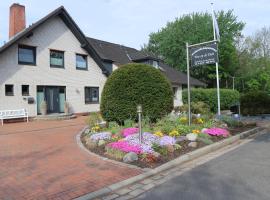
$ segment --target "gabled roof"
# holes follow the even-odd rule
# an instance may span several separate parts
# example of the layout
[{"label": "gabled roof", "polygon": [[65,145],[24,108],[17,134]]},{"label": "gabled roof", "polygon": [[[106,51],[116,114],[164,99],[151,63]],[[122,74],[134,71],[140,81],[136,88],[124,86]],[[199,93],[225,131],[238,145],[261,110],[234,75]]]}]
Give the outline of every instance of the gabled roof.
[{"label": "gabled roof", "polygon": [[84,48],[95,61],[102,70],[104,74],[109,75],[108,71],[104,65],[101,58],[100,58],[98,53],[95,50],[88,42],[85,36],[78,26],[71,17],[63,6],[62,6],[49,13],[49,14],[30,26],[17,34],[10,40],[0,48],[0,54],[22,38],[31,36],[32,35],[34,30],[43,24],[48,20],[56,16],[59,16],[79,41],[81,43],[81,47]]},{"label": "gabled roof", "polygon": [[[187,84],[187,76],[186,74],[175,69],[167,65],[161,60],[155,57],[154,56],[138,50],[134,48],[129,47],[118,44],[108,42],[92,38],[87,37],[88,42],[94,47],[96,51],[99,55],[104,61],[109,60],[113,61],[114,62],[119,65],[121,65],[133,62],[137,62],[145,60],[159,60],[159,64],[161,68],[161,70],[171,82],[173,84],[178,85],[183,84]],[[197,79],[190,77],[190,84],[194,86],[201,86],[203,87],[207,85]]]}]

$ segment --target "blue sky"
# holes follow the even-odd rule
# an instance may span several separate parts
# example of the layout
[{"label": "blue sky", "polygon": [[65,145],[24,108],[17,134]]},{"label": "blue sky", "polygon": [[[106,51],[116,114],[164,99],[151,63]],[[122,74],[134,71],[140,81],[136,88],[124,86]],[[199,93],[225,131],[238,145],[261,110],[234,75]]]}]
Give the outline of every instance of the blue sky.
[{"label": "blue sky", "polygon": [[[270,10],[270,0],[191,0],[74,0],[46,0],[42,1],[34,0],[17,0],[14,2],[26,5],[26,14],[27,26],[36,21],[58,7],[62,5],[66,8],[76,22],[87,36],[96,38],[129,46],[139,48],[148,41],[148,37],[149,33],[154,32],[165,26],[168,21],[172,21],[177,17],[195,11],[203,12],[206,11],[211,12],[210,3],[214,2],[215,10],[224,10],[233,9],[238,18],[247,23],[243,34],[248,35],[264,26],[269,26]],[[8,28],[9,6],[15,1],[7,0],[2,0],[0,6],[0,46],[2,46],[3,42],[8,40]]]}]

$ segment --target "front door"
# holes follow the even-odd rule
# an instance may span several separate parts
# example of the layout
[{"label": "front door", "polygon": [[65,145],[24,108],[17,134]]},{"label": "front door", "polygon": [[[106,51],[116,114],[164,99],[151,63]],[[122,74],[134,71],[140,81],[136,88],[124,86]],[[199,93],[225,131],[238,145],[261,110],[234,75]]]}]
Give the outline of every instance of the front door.
[{"label": "front door", "polygon": [[45,90],[45,97],[47,104],[47,113],[59,113],[59,87],[46,87]]}]

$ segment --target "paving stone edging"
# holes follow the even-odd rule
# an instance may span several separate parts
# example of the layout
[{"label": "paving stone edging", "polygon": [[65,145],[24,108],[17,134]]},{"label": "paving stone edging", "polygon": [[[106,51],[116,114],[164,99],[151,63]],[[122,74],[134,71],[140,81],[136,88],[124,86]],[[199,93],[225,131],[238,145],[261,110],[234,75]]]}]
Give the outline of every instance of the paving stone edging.
[{"label": "paving stone edging", "polygon": [[[105,187],[101,189],[94,192],[89,193],[83,196],[76,198],[76,200],[88,200],[96,198],[100,196],[103,196],[108,194],[123,187],[127,186],[133,183],[138,182],[142,180],[157,174],[161,172],[172,168],[180,164],[185,162],[190,161],[201,156],[209,153],[233,143],[237,142],[239,140],[250,136],[254,134],[263,130],[263,128],[259,127],[257,127],[250,130],[243,132],[239,134],[223,140],[221,141],[201,148],[186,154],[164,164],[154,169],[149,170],[141,174],[125,180]],[[78,137],[77,139],[76,137],[77,141],[78,143]],[[122,163],[117,161],[116,161],[118,163]],[[80,136],[83,133],[81,132]]]}]

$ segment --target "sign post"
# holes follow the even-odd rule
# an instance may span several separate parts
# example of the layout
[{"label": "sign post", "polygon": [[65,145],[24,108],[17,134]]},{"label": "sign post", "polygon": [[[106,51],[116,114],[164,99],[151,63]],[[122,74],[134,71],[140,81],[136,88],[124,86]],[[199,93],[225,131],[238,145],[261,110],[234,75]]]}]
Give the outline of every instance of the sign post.
[{"label": "sign post", "polygon": [[[202,66],[200,65],[216,64],[216,71],[218,76],[218,53],[217,40],[212,40],[214,41],[210,41],[192,45],[187,44],[186,42],[187,63],[187,77],[188,97],[188,117],[189,127],[191,124],[192,119],[191,112],[191,108],[190,89],[190,65],[189,60],[191,57],[191,67]],[[219,109],[218,115],[220,115],[219,90],[219,81],[217,86],[218,90],[218,111]],[[217,80],[219,80],[218,77],[217,75]],[[190,53],[191,55],[188,54]]]},{"label": "sign post", "polygon": [[189,65],[189,47],[188,43],[186,43],[186,47],[187,59],[186,57],[187,61],[187,80],[188,96],[188,123],[190,127],[191,123],[191,105],[189,104],[191,104],[190,100],[191,102],[190,97],[190,80]]}]

